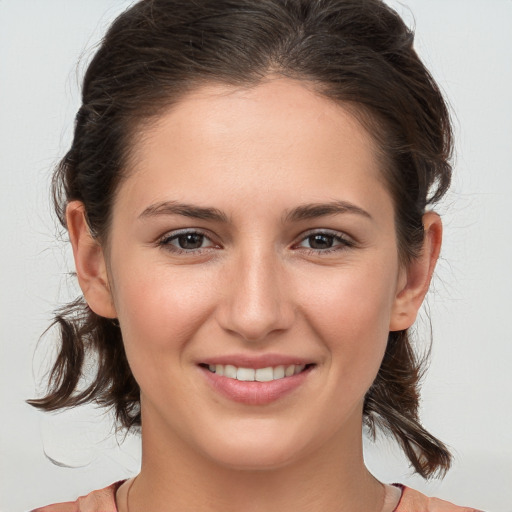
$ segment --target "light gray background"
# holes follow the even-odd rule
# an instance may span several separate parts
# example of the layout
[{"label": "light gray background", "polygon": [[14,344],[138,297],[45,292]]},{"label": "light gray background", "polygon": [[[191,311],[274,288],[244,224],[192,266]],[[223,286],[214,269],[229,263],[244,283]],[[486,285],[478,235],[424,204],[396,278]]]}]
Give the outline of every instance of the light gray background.
[{"label": "light gray background", "polygon": [[[509,206],[512,195],[512,0],[407,0],[402,3],[390,1],[410,24],[416,23],[417,48],[445,92],[454,111],[458,157],[453,190],[438,209],[445,220],[445,244],[429,304],[434,330],[433,360],[424,385],[422,414],[426,427],[454,448],[455,465],[444,481],[425,482],[409,475],[406,462],[389,442],[367,447],[368,466],[384,481],[400,481],[455,502],[498,512],[512,512],[512,337],[510,325],[512,300],[512,232]],[[58,229],[49,209],[48,186],[52,168],[70,144],[73,119],[78,103],[78,82],[95,46],[111,20],[131,2],[121,0],[0,0],[0,195],[2,247],[0,254],[0,436],[0,510],[12,512],[72,498],[138,471],[138,439],[109,436],[110,423],[91,408],[58,415],[45,415],[24,404],[25,399],[33,396],[51,338],[36,351],[37,339],[49,323],[53,308],[78,292],[65,273],[72,268],[69,249],[55,238]],[[427,333],[426,321],[418,323],[420,333]],[[52,464],[47,456],[61,464]]]}]

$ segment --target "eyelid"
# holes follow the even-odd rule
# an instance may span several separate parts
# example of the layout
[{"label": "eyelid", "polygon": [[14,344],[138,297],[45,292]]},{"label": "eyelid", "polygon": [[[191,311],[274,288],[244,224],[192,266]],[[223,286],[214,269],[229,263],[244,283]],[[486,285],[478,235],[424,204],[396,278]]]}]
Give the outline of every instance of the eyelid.
[{"label": "eyelid", "polygon": [[[356,241],[350,236],[343,232],[335,230],[323,228],[315,228],[302,233],[294,244],[292,248],[300,249],[317,254],[325,254],[329,252],[343,250],[347,248],[353,247],[356,245]],[[341,244],[339,245],[325,249],[318,249],[303,247],[299,245],[310,237],[315,235],[326,235],[335,239]]]},{"label": "eyelid", "polygon": [[[199,228],[181,228],[183,229],[172,230],[157,238],[156,245],[164,249],[177,254],[199,254],[206,250],[220,247],[220,244],[214,241],[214,237],[206,230]],[[187,235],[188,234],[197,234],[203,236],[211,242],[211,246],[194,249],[183,249],[173,245],[169,241],[174,240],[183,235]]]},{"label": "eyelid", "polygon": [[[155,244],[164,249],[177,254],[190,254],[188,255],[199,254],[208,250],[221,248],[221,244],[215,241],[215,237],[207,230],[200,228],[187,227],[187,228],[178,229],[169,231],[155,240]],[[357,243],[352,237],[344,232],[325,228],[314,228],[300,234],[293,243],[291,249],[306,251],[315,254],[326,254],[330,252],[339,251],[355,246]],[[202,247],[195,249],[182,249],[169,242],[187,234],[198,234],[204,237],[212,243],[207,247]],[[321,249],[317,249],[305,247],[299,245],[310,237],[315,235],[325,235],[334,238],[339,244],[329,248]]]}]

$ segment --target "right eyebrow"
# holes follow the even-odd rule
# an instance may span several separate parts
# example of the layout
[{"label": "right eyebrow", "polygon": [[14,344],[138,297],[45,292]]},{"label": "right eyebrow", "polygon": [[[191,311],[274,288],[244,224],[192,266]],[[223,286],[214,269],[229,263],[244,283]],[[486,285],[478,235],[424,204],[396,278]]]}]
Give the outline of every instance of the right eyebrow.
[{"label": "right eyebrow", "polygon": [[137,218],[141,220],[147,218],[170,215],[179,215],[192,218],[204,220],[210,220],[227,223],[228,219],[225,213],[216,208],[208,207],[203,207],[175,201],[165,201],[149,205]]}]

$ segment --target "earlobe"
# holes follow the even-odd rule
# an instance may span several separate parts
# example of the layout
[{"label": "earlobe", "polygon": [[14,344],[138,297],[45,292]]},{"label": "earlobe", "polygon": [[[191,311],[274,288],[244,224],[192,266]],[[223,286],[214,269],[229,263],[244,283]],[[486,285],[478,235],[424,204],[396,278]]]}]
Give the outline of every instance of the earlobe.
[{"label": "earlobe", "polygon": [[389,331],[405,330],[413,324],[429,287],[433,273],[440,251],[442,239],[442,223],[439,215],[434,212],[428,212],[423,215],[424,234],[423,247],[420,255],[409,263],[404,272],[404,282],[399,284],[393,307]]},{"label": "earlobe", "polygon": [[106,264],[102,247],[91,234],[86,220],[84,204],[80,201],[71,201],[66,208],[66,221],[72,247],[78,280],[86,301],[91,309],[100,316],[108,318],[117,318],[109,284]]}]

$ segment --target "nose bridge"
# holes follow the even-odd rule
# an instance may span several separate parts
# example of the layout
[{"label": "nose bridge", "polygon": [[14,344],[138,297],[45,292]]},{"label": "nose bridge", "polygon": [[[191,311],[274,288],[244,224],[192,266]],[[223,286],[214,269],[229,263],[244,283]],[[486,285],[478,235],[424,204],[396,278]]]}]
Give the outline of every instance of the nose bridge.
[{"label": "nose bridge", "polygon": [[226,302],[223,314],[223,328],[235,332],[248,341],[257,341],[262,340],[272,332],[287,329],[293,320],[293,306],[286,283],[285,273],[280,258],[273,248],[263,244],[253,244],[248,250],[240,251],[235,258],[229,295]]}]

